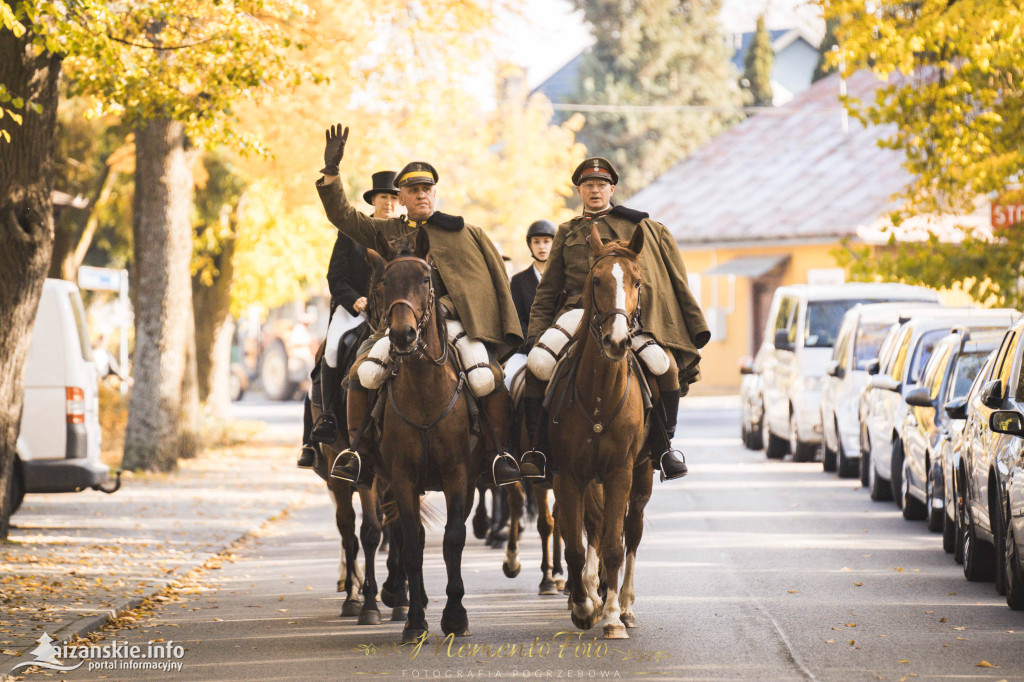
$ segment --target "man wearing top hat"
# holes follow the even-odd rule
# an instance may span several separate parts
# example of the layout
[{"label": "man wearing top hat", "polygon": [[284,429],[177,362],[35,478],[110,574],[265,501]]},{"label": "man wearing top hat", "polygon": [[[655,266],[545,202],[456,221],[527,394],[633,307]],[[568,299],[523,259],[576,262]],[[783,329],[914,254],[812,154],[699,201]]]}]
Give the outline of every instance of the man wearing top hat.
[{"label": "man wearing top hat", "polygon": [[[300,468],[314,468],[316,452],[312,442],[333,443],[337,436],[337,419],[335,407],[340,387],[338,343],[343,339],[346,321],[338,310],[343,307],[353,318],[366,310],[371,271],[365,260],[365,249],[339,232],[332,252],[327,274],[328,285],[331,295],[331,318],[326,337],[323,357],[320,366],[320,382],[322,414],[316,425],[312,424],[309,396],[305,399],[303,446],[296,465]],[[398,216],[398,190],[394,185],[395,171],[385,170],[371,175],[372,187],[363,194],[363,200],[373,208],[372,217],[386,219]],[[354,342],[361,335],[352,333]]]},{"label": "man wearing top hat", "polygon": [[[584,284],[590,270],[590,248],[587,241],[592,225],[596,225],[602,240],[629,240],[638,224],[644,229],[644,247],[640,255],[642,273],[641,326],[667,351],[675,366],[657,378],[661,406],[655,412],[659,419],[652,427],[648,443],[653,464],[668,479],[684,476],[687,472],[683,454],[671,448],[680,396],[699,376],[699,351],[710,339],[710,332],[698,302],[689,289],[685,267],[676,242],[664,225],[653,220],[645,213],[611,203],[619,175],[607,159],[594,156],[581,163],[571,177],[583,204],[582,214],[559,226],[553,241],[547,267],[537,289],[531,311],[527,337],[532,340],[544,332],[567,310],[583,307],[581,299]],[[525,403],[527,429],[538,429],[545,383],[528,374]],[[541,468],[547,459],[532,452],[523,457],[523,471],[530,465]],[[538,442],[544,444],[542,430]]]},{"label": "man wearing top hat", "polygon": [[[508,415],[508,394],[505,388],[500,364],[522,344],[522,336],[502,259],[494,245],[482,229],[465,223],[463,218],[434,211],[438,173],[428,162],[410,162],[398,173],[395,180],[400,204],[407,208],[408,218],[377,219],[363,215],[348,203],[337,173],[349,132],[339,125],[327,130],[323,176],[316,185],[328,218],[341,232],[367,248],[373,248],[377,234],[393,242],[414,235],[420,230],[426,230],[430,240],[430,256],[439,278],[435,290],[448,317],[459,319],[470,338],[483,342],[487,348],[495,378],[495,392],[481,398],[481,406],[497,432],[497,443],[486,428],[483,435],[489,457],[489,471],[497,485],[513,483],[521,479],[517,462],[505,450]],[[371,338],[361,349],[360,355],[349,374],[348,425],[352,437],[367,410],[368,392],[359,382],[358,369],[376,338]],[[362,455],[356,450],[349,449],[341,453],[332,467],[332,476],[365,484],[369,477]],[[384,336],[381,328],[375,336]]]}]

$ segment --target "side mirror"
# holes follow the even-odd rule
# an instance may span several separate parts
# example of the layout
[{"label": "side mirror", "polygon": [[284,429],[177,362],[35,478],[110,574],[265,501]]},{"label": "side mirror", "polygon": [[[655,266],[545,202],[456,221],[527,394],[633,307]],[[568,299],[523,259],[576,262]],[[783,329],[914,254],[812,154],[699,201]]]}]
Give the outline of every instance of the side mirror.
[{"label": "side mirror", "polygon": [[777,350],[792,350],[793,346],[789,339],[789,335],[787,330],[776,330],[774,337],[774,345]]},{"label": "side mirror", "polygon": [[986,383],[982,388],[979,395],[981,402],[987,407],[994,409],[1002,408],[1003,402],[1003,394],[1001,381],[997,379]]},{"label": "side mirror", "polygon": [[741,359],[740,366],[740,371],[741,375],[750,375],[754,374],[753,360],[750,356],[746,356]]},{"label": "side mirror", "polygon": [[967,417],[967,401],[966,397],[961,397],[950,401],[945,404],[945,411],[950,419],[959,420],[965,420]]},{"label": "side mirror", "polygon": [[927,408],[934,407],[928,387],[918,386],[910,390],[905,397],[905,400],[908,405]]},{"label": "side mirror", "polygon": [[1002,433],[1019,437],[1024,437],[1024,415],[1014,410],[996,410],[991,414],[989,422],[991,430],[996,433]]},{"label": "side mirror", "polygon": [[877,375],[880,370],[880,362],[878,358],[874,358],[869,360],[865,368],[868,375]]},{"label": "side mirror", "polygon": [[901,391],[901,383],[895,379],[887,375],[879,375],[877,374],[869,378],[869,386],[873,388],[897,392]]},{"label": "side mirror", "polygon": [[826,370],[825,371],[827,375],[841,380],[845,374],[844,368],[835,360],[830,360],[826,366]]}]

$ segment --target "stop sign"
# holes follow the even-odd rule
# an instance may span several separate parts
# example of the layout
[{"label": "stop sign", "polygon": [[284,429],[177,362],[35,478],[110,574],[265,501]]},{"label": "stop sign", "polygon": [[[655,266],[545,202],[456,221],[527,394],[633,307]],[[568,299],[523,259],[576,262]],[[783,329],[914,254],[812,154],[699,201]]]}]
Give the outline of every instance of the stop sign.
[{"label": "stop sign", "polygon": [[994,228],[1001,228],[1024,222],[1024,204],[1020,203],[1003,203],[1000,199],[991,203],[991,223]]}]

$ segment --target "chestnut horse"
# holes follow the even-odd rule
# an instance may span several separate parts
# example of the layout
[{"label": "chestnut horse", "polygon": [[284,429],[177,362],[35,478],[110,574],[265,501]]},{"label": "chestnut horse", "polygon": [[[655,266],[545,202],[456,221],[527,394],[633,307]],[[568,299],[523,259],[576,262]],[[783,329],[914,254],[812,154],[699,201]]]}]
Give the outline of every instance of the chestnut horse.
[{"label": "chestnut horse", "polygon": [[[441,627],[444,634],[469,635],[467,612],[462,602],[465,592],[460,566],[466,539],[466,522],[471,512],[475,483],[481,471],[480,453],[471,451],[471,428],[468,386],[456,363],[454,349],[449,345],[442,310],[433,285],[434,269],[427,260],[430,246],[425,229],[417,233],[415,251],[397,250],[378,234],[377,249],[386,262],[382,275],[384,316],[391,344],[391,376],[381,390],[386,392],[377,473],[388,481],[397,507],[402,538],[402,559],[411,595],[424,595],[420,495],[427,490],[443,490],[447,511],[442,553],[447,569],[447,602],[442,614]],[[414,642],[427,632],[424,600],[412,598],[402,638],[403,643]]]},{"label": "chestnut horse", "polygon": [[[593,266],[584,286],[584,319],[565,360],[565,371],[555,373],[548,390],[554,399],[550,404],[549,429],[560,530],[564,536],[572,622],[580,629],[590,629],[603,615],[605,639],[628,639],[625,627],[635,627],[633,578],[636,550],[642,534],[643,512],[651,492],[653,473],[649,458],[639,456],[645,440],[644,420],[643,373],[630,350],[630,329],[638,322],[641,270],[638,258],[644,243],[644,233],[639,225],[628,244],[616,240],[604,246],[594,225],[589,238]],[[599,593],[600,576],[606,581],[607,590],[603,601]],[[585,555],[581,537],[586,526],[588,547]],[[625,563],[621,592],[618,578]]]}]

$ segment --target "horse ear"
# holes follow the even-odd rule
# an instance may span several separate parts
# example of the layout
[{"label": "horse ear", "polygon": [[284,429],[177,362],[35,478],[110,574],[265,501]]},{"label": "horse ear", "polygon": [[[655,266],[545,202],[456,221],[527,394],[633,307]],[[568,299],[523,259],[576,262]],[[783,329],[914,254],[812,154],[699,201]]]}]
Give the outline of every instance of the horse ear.
[{"label": "horse ear", "polygon": [[393,249],[390,243],[382,233],[378,231],[375,234],[375,240],[376,251],[385,261],[389,261],[394,258],[395,254]]},{"label": "horse ear", "polygon": [[644,243],[644,232],[642,226],[638,224],[635,229],[628,246],[630,250],[637,254],[641,253]]},{"label": "horse ear", "polygon": [[385,266],[385,261],[378,252],[372,249],[367,249],[366,251],[365,260],[373,272],[373,276],[378,277],[381,275]]},{"label": "horse ear", "polygon": [[429,237],[426,230],[421,227],[418,231],[416,240],[415,253],[416,256],[422,259],[426,259],[430,249]]},{"label": "horse ear", "polygon": [[592,256],[596,257],[601,253],[603,244],[598,230],[596,224],[592,224],[588,240],[590,247]]}]

